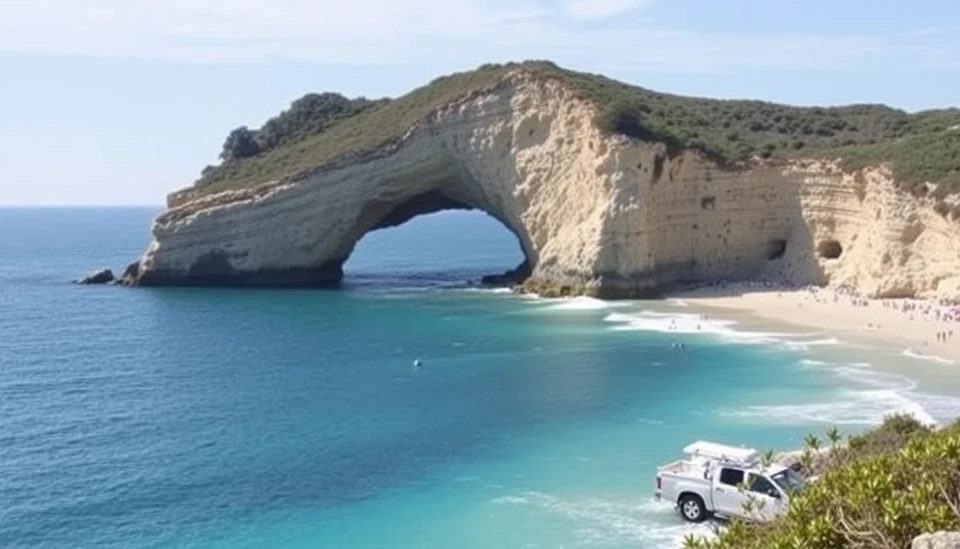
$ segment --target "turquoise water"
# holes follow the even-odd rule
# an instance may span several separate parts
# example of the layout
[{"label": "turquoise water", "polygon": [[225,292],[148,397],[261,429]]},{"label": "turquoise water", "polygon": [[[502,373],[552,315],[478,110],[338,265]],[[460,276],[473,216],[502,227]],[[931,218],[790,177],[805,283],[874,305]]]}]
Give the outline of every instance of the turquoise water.
[{"label": "turquoise water", "polygon": [[747,334],[724,321],[701,321],[679,303],[608,303],[592,300],[543,300],[464,288],[463,281],[516,266],[521,256],[515,239],[488,217],[446,212],[366,237],[348,265],[345,291],[160,289],[73,286],[67,280],[96,266],[123,266],[143,250],[152,209],[8,209],[0,211],[0,527],[0,547],[354,548],[669,548],[692,529],[651,496],[654,469],[696,438],[776,449],[796,448],[804,434],[833,420],[855,431],[898,409],[929,413],[912,399],[902,379],[850,364],[829,367],[815,360],[818,350],[837,343],[824,334]]}]

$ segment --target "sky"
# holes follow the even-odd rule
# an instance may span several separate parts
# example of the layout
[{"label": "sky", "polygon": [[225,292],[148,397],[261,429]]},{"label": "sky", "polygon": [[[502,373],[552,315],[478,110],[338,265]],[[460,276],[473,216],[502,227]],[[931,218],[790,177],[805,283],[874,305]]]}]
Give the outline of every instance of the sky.
[{"label": "sky", "polygon": [[802,105],[877,102],[912,111],[960,104],[960,2],[941,0],[340,0],[0,0],[0,205],[160,205],[168,192],[191,185],[205,165],[215,163],[227,132],[241,125],[256,127],[308,91],[331,91],[371,97],[398,96],[439,76],[493,62],[546,58],[568,68],[599,73],[659,91],[714,97],[761,99]]}]

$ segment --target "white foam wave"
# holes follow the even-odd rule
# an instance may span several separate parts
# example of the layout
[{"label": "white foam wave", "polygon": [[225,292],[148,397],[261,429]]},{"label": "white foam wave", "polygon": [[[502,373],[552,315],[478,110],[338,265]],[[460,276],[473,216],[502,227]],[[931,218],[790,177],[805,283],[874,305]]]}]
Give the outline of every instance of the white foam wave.
[{"label": "white foam wave", "polygon": [[859,425],[868,426],[881,424],[886,416],[893,414],[910,414],[923,423],[934,424],[939,423],[922,405],[906,397],[900,391],[884,389],[867,391],[846,391],[830,402],[784,405],[751,406],[736,410],[724,412],[724,415],[749,420],[758,420],[763,422],[787,425],[802,425],[822,423],[840,425]]},{"label": "white foam wave", "polygon": [[663,313],[645,310],[638,313],[610,313],[603,319],[607,322],[615,324],[611,329],[621,331],[644,331],[679,334],[704,334],[716,336],[729,343],[767,345],[781,345],[794,350],[806,350],[809,345],[823,345],[839,343],[835,338],[804,341],[791,341],[791,339],[809,337],[819,333],[807,334],[772,332],[756,332],[736,329],[737,321],[711,318],[705,320],[702,315],[682,313]]},{"label": "white foam wave", "polygon": [[527,303],[543,305],[547,305],[536,310],[545,312],[566,311],[593,311],[632,306],[632,303],[627,301],[608,301],[596,298],[584,296],[557,298],[546,298],[537,296],[530,294],[522,294],[521,297],[525,299]]},{"label": "white foam wave", "polygon": [[707,525],[689,525],[680,520],[671,504],[655,500],[651,498],[639,501],[611,501],[592,498],[569,501],[539,492],[525,492],[496,498],[491,503],[500,505],[505,504],[531,506],[546,513],[563,516],[575,522],[578,545],[618,546],[623,545],[633,546],[638,545],[661,547],[681,547],[685,536],[690,534],[712,540],[715,536]]},{"label": "white foam wave", "polygon": [[632,331],[648,331],[666,333],[690,334],[701,333],[719,333],[734,332],[729,328],[737,323],[735,321],[725,320],[704,320],[701,315],[691,314],[680,314],[662,313],[644,310],[638,313],[611,313],[605,317],[603,321],[620,324],[613,329]]},{"label": "white foam wave", "polygon": [[[841,391],[827,402],[779,405],[753,406],[721,412],[725,416],[749,420],[796,425],[823,423],[842,425],[876,425],[881,423],[886,416],[894,414],[907,414],[926,424],[936,425],[960,416],[960,396],[936,395],[919,392],[917,382],[904,375],[876,370],[868,363],[831,364],[829,371],[844,380],[848,388]],[[829,364],[812,360],[801,360],[806,364]]]},{"label": "white foam wave", "polygon": [[809,348],[813,346],[840,345],[840,341],[836,338],[826,338],[824,339],[820,339],[808,341],[781,341],[780,344],[787,349],[795,351],[809,351]]},{"label": "white foam wave", "polygon": [[809,366],[823,366],[829,364],[826,362],[818,360],[806,359],[802,359],[798,362],[802,365]]},{"label": "white foam wave", "polygon": [[837,366],[832,370],[834,374],[845,379],[854,384],[871,389],[880,389],[900,391],[904,393],[913,391],[917,386],[916,382],[905,376],[893,373],[881,372],[870,368],[868,364],[859,363]]},{"label": "white foam wave", "polygon": [[681,299],[675,298],[669,298],[671,299],[667,299],[667,303],[679,307],[688,307],[689,303]]},{"label": "white foam wave", "polygon": [[905,349],[901,354],[905,356],[917,359],[935,362],[943,364],[954,364],[953,360],[948,359],[933,355],[927,355],[915,352],[911,349]]},{"label": "white foam wave", "polygon": [[499,505],[500,504],[525,504],[530,503],[529,498],[522,496],[510,495],[512,496],[503,496],[492,499],[491,503]]},{"label": "white foam wave", "polygon": [[960,398],[943,395],[935,395],[920,393],[915,393],[910,395],[911,399],[923,408],[930,416],[943,422],[952,420],[960,415]]},{"label": "white foam wave", "polygon": [[611,306],[608,302],[592,297],[581,296],[573,298],[567,299],[549,307],[552,310],[567,310],[571,311],[590,310],[600,310],[605,309]]},{"label": "white foam wave", "polygon": [[453,291],[469,292],[478,293],[501,294],[510,294],[514,292],[511,288],[507,288],[471,287],[465,287],[463,288],[454,288]]},{"label": "white foam wave", "polygon": [[878,425],[888,415],[901,413],[911,415],[923,423],[935,424],[960,414],[960,397],[930,395],[917,392],[917,382],[903,375],[874,370],[868,363],[853,363],[836,366],[830,370],[853,387],[844,390],[828,402],[781,405],[753,406],[727,412],[730,416],[789,424],[825,423],[841,425]]}]

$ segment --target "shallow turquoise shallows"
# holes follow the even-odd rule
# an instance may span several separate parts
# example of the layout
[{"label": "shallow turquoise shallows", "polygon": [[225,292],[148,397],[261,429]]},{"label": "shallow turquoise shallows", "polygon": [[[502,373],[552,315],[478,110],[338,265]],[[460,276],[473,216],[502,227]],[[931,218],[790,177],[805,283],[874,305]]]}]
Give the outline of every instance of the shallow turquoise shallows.
[{"label": "shallow turquoise shallows", "polygon": [[850,374],[865,366],[824,367],[811,358],[812,344],[832,342],[822,334],[745,334],[729,323],[705,320],[699,331],[684,328],[702,321],[676,304],[545,300],[467,289],[465,281],[513,267],[521,260],[515,239],[489,217],[447,212],[366,237],[348,266],[345,291],[184,289],[137,289],[71,286],[67,280],[95,267],[123,267],[144,249],[152,209],[1,209],[0,214],[0,548],[490,548],[671,547],[691,531],[670,508],[652,499],[654,469],[696,438],[778,449],[797,447],[804,434],[835,420],[856,431],[888,412],[913,406],[897,389],[899,381],[873,372],[861,379]]}]

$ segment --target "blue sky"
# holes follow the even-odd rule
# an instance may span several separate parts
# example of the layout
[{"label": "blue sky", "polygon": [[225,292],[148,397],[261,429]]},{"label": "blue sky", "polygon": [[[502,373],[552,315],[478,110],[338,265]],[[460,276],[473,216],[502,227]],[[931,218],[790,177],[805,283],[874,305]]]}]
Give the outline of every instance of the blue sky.
[{"label": "blue sky", "polygon": [[0,204],[160,204],[167,192],[191,184],[205,164],[213,163],[228,130],[240,125],[257,126],[304,92],[328,90],[371,97],[400,94],[441,74],[472,68],[482,63],[533,58],[550,59],[569,68],[597,72],[661,91],[719,97],[746,97],[800,104],[881,102],[909,110],[960,105],[960,3],[948,1],[838,0],[325,0],[0,0]]}]

